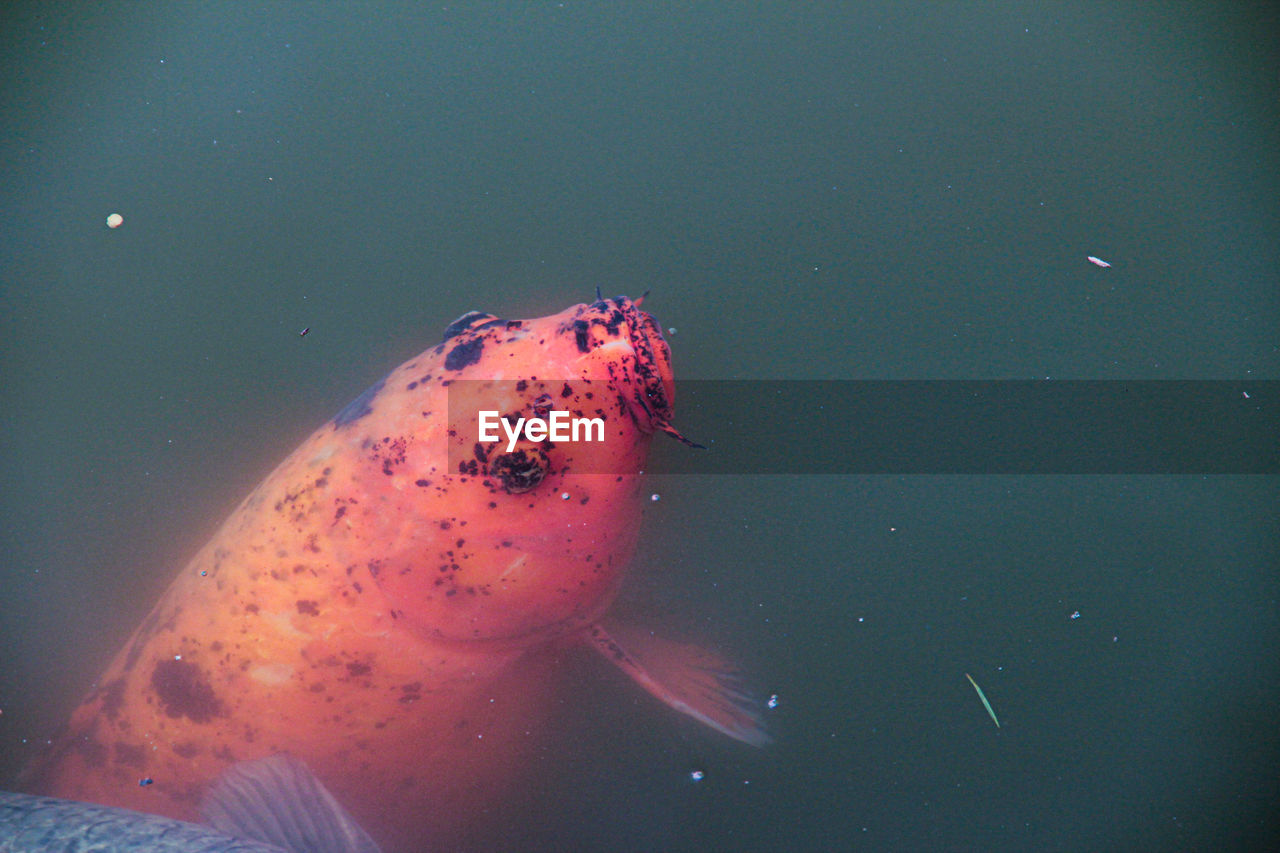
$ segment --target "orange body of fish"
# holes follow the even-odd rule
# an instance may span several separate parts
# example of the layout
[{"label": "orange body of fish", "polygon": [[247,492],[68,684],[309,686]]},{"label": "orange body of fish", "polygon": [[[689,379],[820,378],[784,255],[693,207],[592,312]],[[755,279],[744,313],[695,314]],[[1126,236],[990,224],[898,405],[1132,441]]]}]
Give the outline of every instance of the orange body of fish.
[{"label": "orange body of fish", "polygon": [[[655,320],[625,296],[582,304],[550,317],[513,322],[472,311],[447,328],[444,341],[394,370],[312,435],[245,500],[177,578],[72,716],[68,727],[33,767],[31,786],[46,793],[195,820],[203,789],[231,764],[286,751],[303,760],[388,849],[465,843],[468,824],[481,819],[528,744],[547,699],[546,678],[560,648],[579,640],[597,649],[660,699],[735,738],[758,745],[766,740],[754,706],[721,660],[695,648],[650,640],[628,647],[601,625],[638,540],[645,458],[654,431],[670,432],[674,390],[669,351]],[[524,436],[509,450],[505,433],[493,444],[478,441],[479,411],[495,410],[514,420],[556,410],[604,422],[602,441],[560,442]]]}]

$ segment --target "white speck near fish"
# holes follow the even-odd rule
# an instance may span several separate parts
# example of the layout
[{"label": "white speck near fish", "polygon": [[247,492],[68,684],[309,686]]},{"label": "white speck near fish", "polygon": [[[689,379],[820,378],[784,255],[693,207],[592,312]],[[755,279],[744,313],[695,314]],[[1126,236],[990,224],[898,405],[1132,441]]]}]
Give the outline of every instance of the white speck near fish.
[{"label": "white speck near fish", "polygon": [[1089,262],[1101,268],[1111,268],[1111,264],[1095,256],[1090,255],[1086,257]]},{"label": "white speck near fish", "polygon": [[125,809],[57,798],[0,791],[0,850],[10,853],[48,853],[55,850],[127,850],[141,853],[377,853],[378,847],[302,762],[282,753],[269,758],[233,765],[211,789],[200,806],[208,826]]}]

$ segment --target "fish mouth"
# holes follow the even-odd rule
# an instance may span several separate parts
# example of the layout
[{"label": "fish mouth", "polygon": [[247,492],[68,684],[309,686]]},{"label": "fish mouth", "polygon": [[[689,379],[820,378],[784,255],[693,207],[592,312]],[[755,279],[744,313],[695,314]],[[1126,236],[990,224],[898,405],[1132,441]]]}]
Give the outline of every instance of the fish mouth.
[{"label": "fish mouth", "polygon": [[629,406],[638,423],[649,432],[662,431],[689,446],[706,449],[680,433],[673,425],[675,389],[670,350],[657,320],[651,314],[639,309],[647,293],[634,301],[625,296],[599,298],[588,307],[603,318],[623,321],[629,330],[629,341],[635,356],[635,379]]}]

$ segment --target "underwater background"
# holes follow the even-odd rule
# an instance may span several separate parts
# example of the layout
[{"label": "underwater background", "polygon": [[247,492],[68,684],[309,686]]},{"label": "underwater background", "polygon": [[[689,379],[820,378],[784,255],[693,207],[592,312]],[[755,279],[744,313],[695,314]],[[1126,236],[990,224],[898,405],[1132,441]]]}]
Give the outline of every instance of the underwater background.
[{"label": "underwater background", "polygon": [[[604,293],[638,295],[667,330],[679,379],[1280,379],[1280,34],[1274,5],[1206,3],[394,4],[390,3],[8,3],[0,16],[0,215],[0,788],[10,788],[181,568],[251,488],[313,430],[390,369],[439,340],[446,324],[472,308],[512,318],[544,316]],[[1275,849],[1280,788],[1280,479],[1273,475],[761,475],[655,476],[641,546],[616,609],[633,620],[714,645],[740,662],[768,709],[774,744],[752,750],[671,712],[588,654],[565,662],[560,707],[515,798],[478,822],[483,847],[603,850]],[[806,418],[760,402],[743,419]],[[964,674],[980,684],[1001,722],[996,728]],[[760,454],[821,454],[819,447],[760,447]]]}]

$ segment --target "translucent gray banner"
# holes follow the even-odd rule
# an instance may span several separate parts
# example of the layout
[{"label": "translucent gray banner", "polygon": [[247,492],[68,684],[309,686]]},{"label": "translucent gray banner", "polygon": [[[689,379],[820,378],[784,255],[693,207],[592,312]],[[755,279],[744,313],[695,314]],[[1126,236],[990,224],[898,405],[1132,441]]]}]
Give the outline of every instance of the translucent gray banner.
[{"label": "translucent gray banner", "polygon": [[[676,383],[674,428],[706,449],[690,447],[657,433],[644,468],[657,474],[1280,474],[1280,381],[919,381],[689,380]],[[475,423],[478,398],[497,393],[504,413],[517,414],[519,394],[504,382],[458,382],[450,391],[450,424]],[[450,449],[450,469],[478,474],[513,461],[501,458],[506,440],[482,447],[459,433]],[[645,402],[610,393],[602,382],[576,414],[609,413],[625,422],[644,419]],[[584,391],[572,381],[544,379],[531,384],[553,391],[526,414],[566,407]],[[562,440],[558,448],[576,461],[569,468],[575,473],[613,473],[601,454],[577,452]],[[520,445],[529,452],[557,445],[525,441]],[[538,466],[555,468],[555,459],[539,459]],[[519,385],[524,398],[535,391]],[[517,461],[526,467],[534,464],[522,456]]]},{"label": "translucent gray banner", "polygon": [[675,420],[682,432],[710,449],[696,452],[682,447],[656,448],[649,468],[654,473],[871,474],[1280,474],[1280,381],[942,381],[692,381],[677,383]]}]

